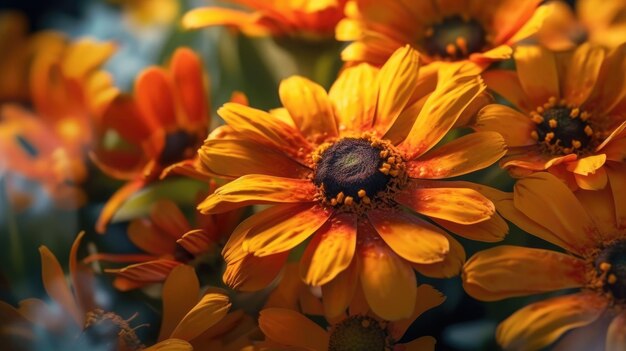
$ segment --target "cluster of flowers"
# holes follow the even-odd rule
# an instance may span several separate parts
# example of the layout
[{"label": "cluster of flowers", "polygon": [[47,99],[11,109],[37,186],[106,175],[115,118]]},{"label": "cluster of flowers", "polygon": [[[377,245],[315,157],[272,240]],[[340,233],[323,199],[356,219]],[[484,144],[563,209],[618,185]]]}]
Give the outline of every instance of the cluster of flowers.
[{"label": "cluster of flowers", "polygon": [[[115,51],[115,44],[90,40],[69,41],[60,34],[46,32],[1,43],[11,55],[0,57],[1,99],[32,102],[29,108],[4,103],[0,125],[1,173],[18,174],[42,186],[60,207],[74,208],[88,201],[82,188],[92,164],[108,176],[126,181],[104,206],[95,229],[103,234],[122,205],[132,196],[165,178],[188,177],[207,182],[209,191],[197,202],[198,217],[192,224],[172,200],[151,203],[150,216],[132,219],[127,235],[143,254],[95,253],[78,260],[82,234],[76,238],[69,257],[69,287],[58,259],[45,247],[40,248],[44,286],[52,302],[27,298],[16,308],[0,301],[0,337],[10,343],[46,332],[68,338],[80,349],[94,342],[121,350],[434,350],[436,340],[428,335],[408,341],[402,336],[417,317],[443,303],[446,297],[428,284],[418,284],[416,274],[442,279],[461,275],[465,291],[477,300],[490,301],[562,290],[568,292],[526,306],[502,322],[496,330],[496,341],[506,350],[540,350],[573,329],[603,324],[607,351],[626,351],[626,80],[626,51],[623,19],[626,7],[623,1],[579,1],[577,14],[560,1],[479,0],[385,1],[357,0],[266,1],[238,0],[253,11],[211,7],[191,10],[181,20],[186,28],[226,25],[250,36],[268,36],[311,43],[333,39],[350,42],[340,54],[345,64],[329,90],[299,75],[281,81],[278,93],[282,107],[265,112],[250,106],[245,95],[237,92],[216,112],[226,123],[211,129],[207,82],[200,57],[189,48],[177,48],[167,67],[148,67],[137,77],[133,92],[121,92],[101,66]],[[98,306],[93,292],[91,262],[131,263],[108,271],[117,289],[127,291],[162,282],[162,320],[158,339],[151,347],[137,337],[132,322]],[[269,295],[256,319],[230,304],[237,294],[201,284],[195,270],[201,256],[222,249],[223,282],[240,293],[264,290]],[[505,239],[509,222],[554,246],[554,250],[496,244],[466,260],[465,249],[455,237],[493,243]],[[512,193],[457,178],[496,164],[516,179]],[[16,185],[8,188],[13,206],[26,207],[33,200]],[[324,316],[329,327],[324,329],[309,316]]]}]

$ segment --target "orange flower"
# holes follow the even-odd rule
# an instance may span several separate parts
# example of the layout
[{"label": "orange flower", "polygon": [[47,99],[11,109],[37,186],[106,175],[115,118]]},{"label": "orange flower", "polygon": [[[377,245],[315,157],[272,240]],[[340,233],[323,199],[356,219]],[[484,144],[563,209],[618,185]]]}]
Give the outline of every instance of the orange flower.
[{"label": "orange flower", "polygon": [[563,248],[566,253],[549,250],[509,246],[502,246],[479,252],[468,261],[464,268],[463,279],[465,290],[472,296],[480,300],[489,301],[569,289],[580,289],[580,291],[534,303],[518,311],[502,323],[497,330],[497,340],[506,350],[539,350],[552,343],[569,330],[589,326],[601,317],[614,318],[608,329],[606,351],[626,350],[626,265],[624,259],[626,252],[626,203],[623,196],[624,182],[619,184],[615,205],[608,190],[600,191],[579,191],[574,194],[561,182],[550,173],[540,172],[518,181],[513,194],[502,194],[496,205],[503,216],[531,234]]},{"label": "orange flower", "polygon": [[[95,162],[102,171],[116,179],[129,180],[109,200],[102,211],[95,228],[102,233],[106,230],[106,226],[119,207],[126,199],[149,183],[155,181],[170,169],[185,165],[193,165],[195,161],[196,151],[208,134],[209,122],[208,88],[203,76],[201,60],[193,51],[187,48],[178,48],[174,54],[168,70],[158,67],[150,67],[143,71],[137,79],[133,96],[119,94],[104,113],[99,132],[100,140],[92,155]],[[124,142],[116,148],[110,147],[107,143],[110,135],[121,137]]]},{"label": "orange flower", "polygon": [[418,298],[408,318],[392,322],[386,321],[370,311],[364,301],[355,301],[351,304],[349,313],[329,321],[330,327],[327,331],[303,315],[293,310],[277,308],[268,308],[260,311],[259,326],[266,336],[266,342],[269,350],[290,350],[294,347],[314,351],[343,350],[387,350],[426,351],[435,349],[435,339],[429,336],[421,337],[407,343],[399,342],[410,325],[424,312],[441,304],[446,299],[443,295],[429,285],[420,285]]},{"label": "orange flower", "polygon": [[125,320],[114,313],[105,311],[98,307],[94,300],[94,277],[90,269],[77,261],[77,254],[84,233],[80,233],[75,240],[70,251],[69,265],[71,286],[68,285],[60,264],[52,252],[45,246],[40,247],[43,286],[53,303],[48,303],[35,298],[21,300],[18,310],[0,300],[0,315],[11,317],[0,319],[0,325],[3,331],[9,330],[14,332],[2,335],[3,346],[19,350],[24,349],[24,341],[19,339],[30,334],[32,340],[28,340],[26,348],[38,349],[49,347],[51,338],[62,345],[63,349],[91,349],[97,344],[105,343],[111,345],[117,345],[117,350],[137,350],[143,346],[129,325],[131,319]]},{"label": "orange flower", "polygon": [[86,262],[98,260],[112,262],[134,262],[130,265],[119,269],[107,269],[106,272],[115,274],[114,287],[124,291],[144,287],[145,285],[163,282],[172,269],[181,264],[192,264],[199,257],[211,251],[215,251],[224,237],[231,232],[239,221],[241,215],[241,211],[209,216],[198,216],[196,223],[198,229],[193,229],[183,214],[174,202],[167,200],[159,200],[152,205],[149,218],[141,218],[132,221],[128,228],[129,239],[139,248],[145,252],[140,254],[114,254],[100,253],[89,256]]},{"label": "orange flower", "polygon": [[553,15],[549,17],[538,34],[541,44],[553,50],[568,50],[587,41],[594,44],[602,45],[609,48],[615,48],[626,41],[626,3],[622,0],[577,0],[575,4],[575,13],[567,3],[559,1],[554,4],[555,9]]},{"label": "orange flower", "polygon": [[250,36],[299,36],[314,39],[332,37],[337,24],[344,15],[344,7],[347,0],[313,0],[309,1],[279,0],[230,0],[230,2],[242,5],[250,8],[255,12],[248,12],[224,8],[212,7],[195,9],[187,13],[183,18],[183,25],[190,29],[219,25],[232,26]]},{"label": "orange flower", "polygon": [[199,282],[193,268],[185,265],[180,265],[172,270],[164,283],[162,295],[163,303],[163,310],[162,321],[157,344],[144,350],[147,351],[170,350],[190,351],[194,349],[218,351],[237,350],[249,344],[247,335],[257,329],[254,321],[240,310],[228,313],[231,305],[228,297],[220,289],[210,288],[201,296]]},{"label": "orange flower", "polygon": [[342,60],[350,62],[367,62],[378,65],[382,64],[397,48],[409,44],[420,52],[425,62],[457,61],[468,60],[485,67],[491,62],[509,58],[512,52],[511,46],[518,42],[535,34],[548,14],[549,6],[538,7],[540,0],[492,0],[488,1],[480,0],[379,1],[361,0],[351,0],[346,8],[347,18],[341,21],[337,27],[336,38],[343,41],[355,41],[342,52]]},{"label": "orange flower", "polygon": [[227,103],[217,113],[228,123],[209,137],[199,152],[201,160],[208,172],[235,180],[218,189],[197,207],[204,213],[218,213],[253,204],[275,205],[248,218],[237,227],[223,251],[228,266],[223,279],[229,284],[243,290],[256,290],[270,283],[284,264],[290,251],[300,244],[307,246],[300,262],[301,276],[308,285],[322,286],[328,316],[336,316],[343,311],[359,283],[373,311],[387,320],[405,318],[412,311],[417,290],[413,268],[426,275],[439,277],[456,275],[465,258],[462,246],[442,229],[403,210],[408,208],[461,235],[484,241],[500,241],[507,229],[502,219],[495,215],[493,204],[469,183],[439,181],[485,168],[504,155],[504,142],[498,134],[491,132],[470,134],[438,148],[434,147],[463,114],[474,110],[484,90],[480,77],[458,73],[460,69],[454,65],[442,70],[437,89],[410,100],[421,87],[417,84],[419,64],[418,52],[406,47],[398,50],[380,70],[364,64],[346,69],[328,93],[320,86],[296,75],[280,83],[279,94],[284,107],[268,113],[235,103]]},{"label": "orange flower", "polygon": [[622,171],[626,139],[623,131],[626,126],[626,101],[623,96],[624,82],[614,73],[626,63],[626,46],[622,46],[607,54],[602,48],[586,44],[571,52],[559,56],[538,46],[519,46],[515,54],[517,72],[501,70],[485,72],[484,77],[489,87],[512,103],[518,110],[500,105],[489,105],[482,110],[477,118],[476,129],[482,131],[497,131],[503,135],[509,148],[508,154],[501,162],[502,167],[507,168],[514,177],[522,177],[534,172],[546,170],[558,176],[572,188],[601,189],[606,185],[609,174],[617,182]]}]

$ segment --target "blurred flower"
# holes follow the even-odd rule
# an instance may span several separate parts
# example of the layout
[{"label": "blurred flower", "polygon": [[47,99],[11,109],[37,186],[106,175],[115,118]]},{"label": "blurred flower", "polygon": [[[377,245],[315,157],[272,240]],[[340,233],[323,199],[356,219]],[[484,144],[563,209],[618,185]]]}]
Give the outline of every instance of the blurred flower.
[{"label": "blurred flower", "polygon": [[1,109],[0,134],[4,135],[0,140],[0,146],[4,159],[1,171],[18,173],[28,179],[39,183],[51,192],[51,196],[60,205],[67,207],[80,206],[86,199],[79,186],[87,177],[88,171],[85,163],[87,150],[91,145],[93,137],[93,126],[97,121],[102,110],[118,91],[113,87],[111,77],[105,72],[100,70],[100,66],[113,54],[115,47],[112,43],[93,41],[89,39],[82,39],[72,42],[67,41],[61,34],[50,32],[39,37],[46,42],[34,57],[30,69],[30,88],[33,110],[6,103]]},{"label": "blurred flower", "polygon": [[228,123],[212,134],[198,153],[208,173],[235,179],[218,189],[197,207],[204,213],[219,213],[254,204],[275,205],[244,220],[232,235],[223,252],[228,265],[224,278],[229,285],[252,291],[268,284],[276,277],[293,248],[307,241],[307,246],[300,261],[300,274],[307,284],[322,287],[326,302],[335,304],[327,313],[335,317],[344,310],[357,286],[358,279],[373,312],[388,320],[406,318],[414,306],[417,287],[413,268],[429,276],[453,276],[459,271],[466,254],[460,244],[442,229],[402,210],[405,206],[455,232],[477,240],[494,241],[501,240],[508,228],[496,213],[492,203],[469,183],[437,181],[482,169],[496,161],[504,154],[504,142],[497,133],[483,132],[467,135],[430,152],[464,113],[474,110],[485,87],[479,77],[459,73],[460,68],[453,66],[442,69],[437,90],[410,101],[418,87],[418,54],[408,46],[398,50],[380,70],[364,64],[346,69],[328,93],[321,86],[296,75],[280,83],[279,94],[284,107],[268,113],[235,103],[227,103],[217,113]]},{"label": "blurred flower", "polygon": [[575,4],[575,14],[569,5],[561,1],[555,1],[553,5],[555,9],[552,15],[548,17],[539,34],[541,44],[553,50],[565,50],[572,49],[586,41],[612,48],[626,42],[626,3],[622,0],[577,0]]},{"label": "blurred flower", "polygon": [[211,251],[216,251],[218,246],[232,231],[239,222],[241,215],[241,211],[235,211],[227,213],[207,216],[198,215],[195,225],[198,229],[194,229],[174,202],[167,200],[159,200],[152,205],[149,218],[141,218],[132,221],[128,228],[129,239],[139,248],[145,252],[141,254],[120,254],[98,253],[88,257],[87,262],[98,260],[112,262],[133,262],[133,264],[120,269],[107,269],[106,272],[115,274],[114,287],[124,291],[139,288],[152,283],[159,283],[165,280],[172,269],[181,264],[192,264],[198,257]]},{"label": "blurred flower", "polygon": [[462,0],[406,1],[400,0],[386,1],[351,0],[346,7],[347,18],[341,21],[337,27],[336,36],[339,41],[355,41],[342,52],[342,60],[350,62],[368,62],[379,66],[398,48],[408,44],[419,50],[425,63],[468,60],[485,67],[491,62],[509,58],[512,53],[512,45],[535,34],[550,11],[548,6],[538,7],[540,0],[528,0],[524,1],[512,0]]},{"label": "blurred flower", "polygon": [[133,20],[141,24],[147,25],[154,24],[167,24],[172,22],[177,16],[179,12],[180,5],[178,0],[108,0],[112,3],[121,5],[128,13]]},{"label": "blurred flower", "polygon": [[231,306],[229,299],[221,290],[209,288],[200,298],[200,286],[193,268],[185,265],[180,265],[172,270],[165,282],[163,288],[163,313],[161,327],[157,344],[145,350],[203,350],[222,351],[239,350],[250,343],[246,336],[257,328],[254,321],[240,310],[228,313]]},{"label": "blurred flower", "polygon": [[572,329],[589,326],[601,317],[613,318],[607,332],[606,351],[626,350],[626,233],[623,228],[626,221],[626,207],[623,182],[613,189],[615,193],[615,205],[609,191],[579,191],[574,194],[563,183],[547,172],[540,172],[518,181],[513,194],[502,194],[496,205],[503,216],[527,232],[564,249],[566,254],[551,250],[508,246],[500,246],[477,253],[467,263],[464,268],[463,279],[465,290],[472,296],[480,300],[489,301],[569,289],[580,289],[580,291],[534,303],[518,311],[499,325],[496,336],[499,343],[507,350],[538,350],[547,346]]},{"label": "blurred flower", "polygon": [[100,232],[104,232],[111,218],[126,199],[149,183],[157,180],[173,168],[196,162],[196,151],[208,134],[209,123],[208,84],[204,78],[201,60],[193,51],[187,48],[178,48],[174,54],[168,70],[158,67],[151,67],[144,70],[137,79],[133,95],[119,94],[104,112],[99,131],[99,142],[93,152],[92,157],[98,167],[109,176],[128,181],[107,202],[100,215],[96,228]]},{"label": "blurred flower", "polygon": [[409,342],[399,342],[412,322],[426,311],[439,305],[445,300],[444,296],[429,285],[422,285],[418,288],[419,294],[415,305],[408,318],[390,322],[380,318],[369,310],[365,302],[356,300],[350,306],[349,312],[329,321],[330,327],[327,331],[303,315],[293,310],[277,308],[268,308],[260,311],[259,326],[266,336],[267,350],[286,350],[295,347],[315,351],[342,350],[405,350],[426,351],[435,349],[435,338],[428,336],[424,336]]},{"label": "blurred flower", "polygon": [[272,0],[229,0],[230,2],[248,7],[255,12],[248,12],[226,8],[214,7],[200,8],[192,10],[183,16],[183,26],[190,29],[219,25],[232,26],[249,36],[295,36],[312,40],[332,38],[336,26],[340,19],[344,17],[344,7],[347,0],[324,0],[298,1],[290,0],[286,1]]},{"label": "blurred flower", "polygon": [[1,332],[0,338],[5,346],[15,345],[15,350],[38,350],[57,344],[61,349],[120,350],[137,350],[143,346],[133,330],[129,325],[131,319],[125,320],[113,312],[106,311],[97,306],[94,300],[93,274],[89,268],[79,263],[77,254],[84,233],[80,233],[75,240],[70,253],[69,264],[71,285],[67,284],[61,265],[51,251],[45,246],[40,247],[43,286],[51,299],[52,304],[33,298],[22,300],[18,309],[0,301],[0,315],[12,317],[0,319]]},{"label": "blurred flower", "polygon": [[[616,177],[623,172],[624,149],[626,142],[624,137],[626,102],[622,92],[625,88],[623,79],[614,74],[626,64],[626,44],[607,54],[604,49],[585,43],[574,51],[559,55],[537,46],[521,46],[516,49],[515,58],[517,72],[502,70],[491,70],[483,75],[488,86],[513,104],[518,110],[501,105],[489,105],[482,110],[477,118],[476,129],[482,131],[497,131],[503,135],[509,148],[508,153],[500,164],[516,177],[522,177],[534,172],[547,170],[565,181],[572,189],[581,188],[591,190],[604,188],[610,175]],[[622,181],[615,177],[612,181]]]}]

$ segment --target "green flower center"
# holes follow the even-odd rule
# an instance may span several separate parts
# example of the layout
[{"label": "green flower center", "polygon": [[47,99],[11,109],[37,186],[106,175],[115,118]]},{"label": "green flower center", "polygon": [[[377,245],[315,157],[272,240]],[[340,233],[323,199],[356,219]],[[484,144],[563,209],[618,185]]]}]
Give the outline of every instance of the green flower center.
[{"label": "green flower center", "polygon": [[195,135],[179,129],[178,131],[167,133],[165,137],[165,145],[158,159],[160,165],[169,165],[183,160],[192,157],[196,150],[197,139]]},{"label": "green flower center", "polygon": [[451,16],[427,29],[426,36],[423,44],[426,51],[430,56],[453,60],[463,59],[474,53],[483,51],[487,45],[486,32],[482,25],[475,19],[464,18],[460,16]]},{"label": "green flower center", "polygon": [[603,249],[597,257],[595,261],[596,271],[604,278],[604,287],[605,291],[610,292],[617,300],[626,300],[626,239],[615,243]]},{"label": "green flower center", "polygon": [[383,351],[391,349],[391,341],[385,328],[379,322],[372,318],[365,316],[352,316],[339,323],[334,326],[331,331],[329,345],[329,351]]}]

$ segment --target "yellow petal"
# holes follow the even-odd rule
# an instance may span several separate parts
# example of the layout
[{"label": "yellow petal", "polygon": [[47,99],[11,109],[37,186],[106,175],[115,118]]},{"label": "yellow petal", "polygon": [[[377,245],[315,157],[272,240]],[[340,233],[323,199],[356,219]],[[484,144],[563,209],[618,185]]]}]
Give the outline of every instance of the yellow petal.
[{"label": "yellow petal", "polygon": [[377,90],[372,87],[375,87],[378,70],[370,65],[364,63],[353,67],[346,68],[339,76],[329,91],[329,97],[333,103],[341,126],[341,131],[368,130],[372,125],[376,106],[377,96]]},{"label": "yellow petal", "polygon": [[583,286],[586,281],[586,262],[573,256],[548,250],[519,247],[504,245],[476,253],[464,266],[463,282],[466,292],[477,299],[485,301],[493,301],[511,297],[530,295]]},{"label": "yellow petal", "polygon": [[63,271],[60,264],[52,252],[45,246],[40,246],[39,250],[41,258],[42,280],[44,288],[49,296],[62,307],[61,308],[72,317],[78,326],[83,326],[85,316],[85,312],[81,311],[70,289],[67,284]]},{"label": "yellow petal", "polygon": [[335,279],[322,286],[322,298],[325,316],[330,320],[332,320],[344,315],[346,310],[353,299],[358,283],[359,269],[357,261],[359,260],[353,259],[349,267],[337,275]]},{"label": "yellow petal", "polygon": [[415,216],[401,211],[387,210],[372,210],[368,212],[368,219],[380,236],[391,249],[401,257],[412,262],[425,264],[439,262],[444,260],[449,251],[449,243],[442,230],[431,224]]},{"label": "yellow petal", "polygon": [[250,254],[241,259],[234,261],[228,263],[223,276],[224,283],[234,290],[245,291],[258,291],[265,288],[273,282],[285,265],[290,252],[285,252],[261,257],[256,257]]},{"label": "yellow petal", "polygon": [[172,333],[183,318],[194,306],[198,300],[200,291],[199,282],[193,267],[186,265],[179,265],[171,271],[164,283],[162,293],[163,307],[162,322],[159,334],[159,340],[169,339]]},{"label": "yellow petal", "polygon": [[607,342],[605,350],[608,351],[620,351],[626,349],[626,312],[623,312],[614,318],[609,327],[607,335]]},{"label": "yellow petal", "polygon": [[285,178],[253,174],[249,174],[241,177],[233,181],[222,186],[198,205],[198,209],[204,214],[227,212],[245,206],[253,204],[290,203],[314,202],[317,189],[315,185],[308,179],[301,179]]},{"label": "yellow petal", "polygon": [[594,172],[587,175],[574,174],[575,181],[580,188],[586,190],[599,190],[604,189],[608,182],[608,178],[607,173],[604,167],[601,167]]},{"label": "yellow petal", "polygon": [[328,283],[349,266],[352,261],[356,247],[357,235],[356,220],[356,216],[347,213],[337,215],[328,220],[315,234],[304,253],[300,262],[300,274],[304,282],[309,285],[316,286],[320,286]]},{"label": "yellow petal", "polygon": [[567,100],[568,103],[579,106],[585,103],[595,86],[605,57],[605,51],[602,47],[594,46],[587,42],[576,49],[571,58],[568,65],[563,88],[563,95]]},{"label": "yellow petal", "polygon": [[145,349],[145,351],[193,351],[193,346],[186,341],[178,339],[167,339]]},{"label": "yellow petal", "polygon": [[559,85],[559,79],[556,62],[555,55],[547,49],[537,46],[518,46],[514,55],[519,78],[522,86],[526,94],[534,105],[533,109],[548,102],[551,97],[558,99],[561,97]]},{"label": "yellow petal", "polygon": [[269,308],[261,311],[259,318],[259,327],[268,338],[287,346],[303,348],[309,350],[328,350],[329,337],[327,332],[319,326],[298,312],[286,309],[276,308]]},{"label": "yellow petal", "polygon": [[337,122],[334,116],[334,112],[329,98],[324,88],[306,78],[299,76],[293,76],[281,81],[279,88],[279,94],[281,102],[287,110],[302,133],[311,141],[320,141],[338,136]]},{"label": "yellow petal", "polygon": [[262,36],[271,33],[268,29],[256,24],[257,17],[252,13],[248,13],[231,9],[214,7],[207,7],[194,9],[188,12],[183,16],[182,25],[187,29],[194,29],[212,26],[229,26],[236,27],[247,35],[254,36]]},{"label": "yellow petal", "polygon": [[485,242],[497,242],[503,240],[508,232],[509,228],[505,220],[500,215],[496,213],[490,219],[475,224],[467,225],[435,218],[432,219],[436,223],[447,230],[453,233],[468,239]]},{"label": "yellow petal", "polygon": [[577,159],[576,161],[570,162],[567,165],[567,170],[581,175],[589,175],[590,173],[594,173],[601,167],[605,164],[606,160],[606,154],[600,154],[598,155],[593,155]]},{"label": "yellow petal", "polygon": [[501,134],[504,139],[505,144],[509,147],[515,147],[533,145],[538,142],[531,137],[531,132],[536,129],[536,125],[525,115],[505,105],[492,104],[485,107],[479,112],[474,128],[479,131],[492,131]]},{"label": "yellow petal", "polygon": [[496,339],[501,346],[508,350],[537,350],[547,346],[556,340],[567,331],[590,324],[600,316],[606,307],[607,300],[599,295],[592,293],[581,293],[558,297],[532,304],[516,312],[499,325],[496,334]]},{"label": "yellow petal", "polygon": [[497,69],[484,72],[482,76],[488,88],[494,91],[516,107],[523,111],[529,112],[537,107],[529,101],[527,96],[521,85],[517,72],[509,70]]},{"label": "yellow petal", "polygon": [[393,322],[390,327],[392,335],[396,340],[400,340],[412,323],[421,315],[425,312],[442,304],[447,298],[439,291],[430,285],[422,284],[417,289],[417,300],[412,315],[408,318]]},{"label": "yellow petal", "polygon": [[446,233],[445,235],[449,242],[450,250],[443,261],[429,264],[422,264],[412,263],[412,267],[422,275],[433,278],[450,278],[459,275],[466,259],[466,254],[464,248],[458,241]]},{"label": "yellow petal", "polygon": [[216,293],[208,293],[186,314],[171,334],[171,338],[180,339],[190,341],[212,326],[216,324],[226,316],[231,305],[227,296]]},{"label": "yellow petal", "polygon": [[[547,3],[547,4],[540,6],[536,9],[532,15],[524,24],[511,38],[507,40],[510,43],[515,43],[519,42],[536,34],[544,24],[544,21],[551,16],[554,11],[555,11],[556,3]],[[538,2],[539,1],[533,0],[535,7]]]}]

